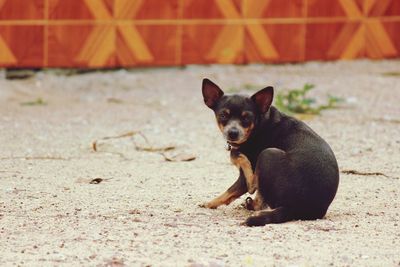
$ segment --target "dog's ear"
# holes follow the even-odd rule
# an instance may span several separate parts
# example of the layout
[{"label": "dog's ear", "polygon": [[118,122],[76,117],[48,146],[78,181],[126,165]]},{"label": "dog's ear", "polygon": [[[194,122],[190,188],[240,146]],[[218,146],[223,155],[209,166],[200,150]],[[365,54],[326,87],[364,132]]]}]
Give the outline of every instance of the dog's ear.
[{"label": "dog's ear", "polygon": [[214,109],[218,101],[224,94],[224,92],[215,84],[210,80],[208,79],[203,79],[202,86],[202,92],[205,104],[209,107],[209,108]]},{"label": "dog's ear", "polygon": [[263,113],[267,112],[272,103],[274,91],[272,86],[265,87],[267,88],[262,89],[251,96],[251,99],[255,102],[261,113]]}]

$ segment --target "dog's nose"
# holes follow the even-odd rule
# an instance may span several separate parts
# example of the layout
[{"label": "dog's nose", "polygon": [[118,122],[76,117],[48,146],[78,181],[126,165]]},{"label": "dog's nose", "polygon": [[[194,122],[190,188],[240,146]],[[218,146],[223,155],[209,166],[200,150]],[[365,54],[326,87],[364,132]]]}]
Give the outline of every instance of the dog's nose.
[{"label": "dog's nose", "polygon": [[233,141],[237,140],[237,139],[239,135],[239,130],[235,128],[231,128],[230,130],[229,128],[228,135],[229,139]]}]

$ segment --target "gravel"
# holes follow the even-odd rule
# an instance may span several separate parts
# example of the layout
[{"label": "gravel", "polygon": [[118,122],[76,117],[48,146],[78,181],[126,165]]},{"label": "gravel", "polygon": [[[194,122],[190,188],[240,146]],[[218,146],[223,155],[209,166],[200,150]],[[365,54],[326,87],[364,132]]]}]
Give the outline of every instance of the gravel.
[{"label": "gravel", "polygon": [[[174,68],[123,70],[64,76],[47,71],[25,80],[5,80],[4,73],[0,74],[0,192],[0,266],[49,266],[329,266],[400,266],[400,61],[361,61],[323,63],[315,62],[295,65],[193,66]],[[332,145],[342,172],[338,193],[325,218],[317,221],[298,221],[249,229],[239,224],[252,213],[241,207],[246,195],[230,205],[213,210],[198,207],[199,203],[209,200],[229,187],[237,177],[237,171],[230,163],[228,154],[211,112],[202,102],[200,86],[203,77],[209,77],[227,91],[251,94],[255,91],[247,89],[272,85],[279,91],[309,83],[317,85],[310,95],[323,102],[327,93],[347,99],[339,109],[324,111],[321,116],[307,118],[306,122]],[[162,154],[164,149],[172,146],[173,152],[195,155],[194,161],[168,162]],[[124,137],[107,139],[101,138],[133,132]],[[98,140],[97,151],[93,151],[92,142]],[[89,183],[98,178],[99,183]]]}]

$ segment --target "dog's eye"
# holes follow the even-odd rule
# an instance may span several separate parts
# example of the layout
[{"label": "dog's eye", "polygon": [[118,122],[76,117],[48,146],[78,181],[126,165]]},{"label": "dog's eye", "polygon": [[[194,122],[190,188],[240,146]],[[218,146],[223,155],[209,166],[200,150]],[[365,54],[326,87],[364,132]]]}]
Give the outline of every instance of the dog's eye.
[{"label": "dog's eye", "polygon": [[226,120],[228,118],[227,114],[222,113],[219,115],[219,119],[222,120]]},{"label": "dog's eye", "polygon": [[244,112],[243,114],[242,112],[242,117],[241,119],[242,123],[246,126],[252,122],[253,118],[254,117],[250,114],[246,112]]}]

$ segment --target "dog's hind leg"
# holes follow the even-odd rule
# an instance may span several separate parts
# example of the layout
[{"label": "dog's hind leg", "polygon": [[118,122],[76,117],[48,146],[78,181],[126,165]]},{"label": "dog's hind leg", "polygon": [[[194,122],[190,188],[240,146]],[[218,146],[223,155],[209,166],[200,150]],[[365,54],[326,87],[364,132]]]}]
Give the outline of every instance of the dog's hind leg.
[{"label": "dog's hind leg", "polygon": [[263,226],[267,224],[274,224],[281,223],[293,220],[294,218],[293,214],[292,213],[288,208],[283,207],[279,207],[273,210],[263,210],[256,212],[252,216],[248,217],[246,221],[242,224],[249,226]]}]

